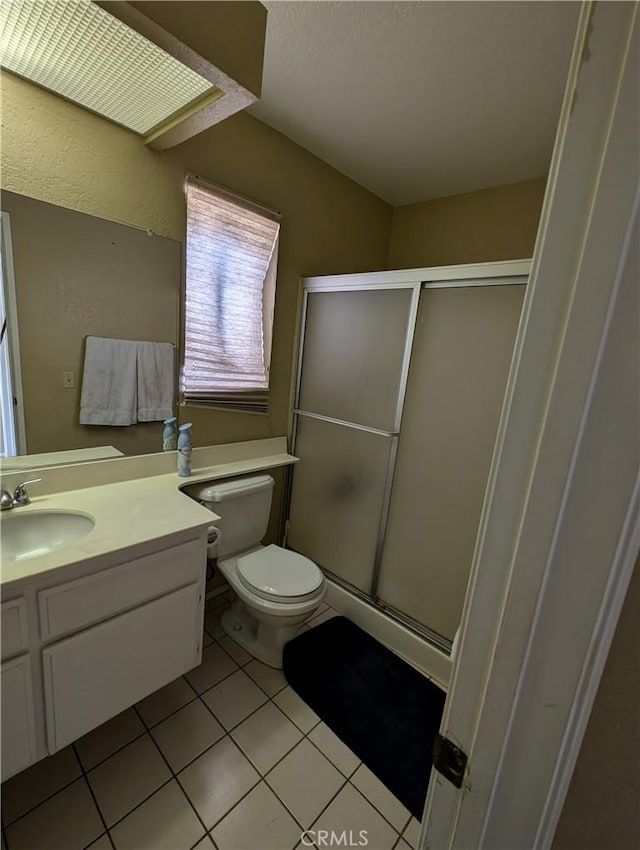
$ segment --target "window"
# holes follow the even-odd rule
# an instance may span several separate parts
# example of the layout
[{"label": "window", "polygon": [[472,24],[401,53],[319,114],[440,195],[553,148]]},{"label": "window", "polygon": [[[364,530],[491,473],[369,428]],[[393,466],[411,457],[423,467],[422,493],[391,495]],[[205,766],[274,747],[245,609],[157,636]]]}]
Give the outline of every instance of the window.
[{"label": "window", "polygon": [[187,213],[184,357],[182,392],[184,401],[220,408],[265,413],[268,406],[269,374],[280,215],[205,181],[190,176],[187,181]]}]

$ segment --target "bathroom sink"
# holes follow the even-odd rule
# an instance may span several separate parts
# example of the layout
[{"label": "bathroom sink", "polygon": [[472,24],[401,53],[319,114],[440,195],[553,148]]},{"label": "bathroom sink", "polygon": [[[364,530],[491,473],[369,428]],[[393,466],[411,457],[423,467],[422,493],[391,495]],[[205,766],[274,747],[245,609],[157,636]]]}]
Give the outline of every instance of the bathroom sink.
[{"label": "bathroom sink", "polygon": [[86,515],[72,512],[56,511],[37,511],[21,514],[19,508],[11,511],[9,516],[3,515],[0,529],[2,561],[6,563],[20,561],[38,557],[67,546],[91,532],[95,525],[94,520]]}]

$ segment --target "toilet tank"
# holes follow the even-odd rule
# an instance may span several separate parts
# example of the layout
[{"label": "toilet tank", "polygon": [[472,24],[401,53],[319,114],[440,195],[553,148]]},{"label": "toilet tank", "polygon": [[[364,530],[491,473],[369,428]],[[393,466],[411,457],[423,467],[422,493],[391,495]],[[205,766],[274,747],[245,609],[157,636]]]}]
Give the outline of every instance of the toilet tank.
[{"label": "toilet tank", "polygon": [[274,482],[269,474],[238,479],[203,482],[183,488],[186,494],[199,501],[222,518],[220,525],[221,534],[218,550],[218,557],[223,558],[259,545],[265,535],[269,519]]}]

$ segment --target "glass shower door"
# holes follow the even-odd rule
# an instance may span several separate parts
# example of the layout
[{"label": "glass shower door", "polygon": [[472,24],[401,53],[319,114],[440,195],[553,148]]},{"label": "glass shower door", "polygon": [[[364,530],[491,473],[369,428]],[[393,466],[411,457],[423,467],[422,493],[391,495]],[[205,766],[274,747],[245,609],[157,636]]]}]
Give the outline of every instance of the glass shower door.
[{"label": "glass shower door", "polygon": [[524,285],[486,285],[482,286],[426,289],[421,294],[382,560],[376,591],[377,602],[428,635],[432,643],[448,648],[454,637],[461,616],[489,470],[525,289]]},{"label": "glass shower door", "polygon": [[392,288],[362,286],[350,289],[312,288],[306,289],[300,374],[295,412],[294,452],[300,459],[293,472],[287,543],[291,548],[306,555],[337,578],[369,597],[379,565],[382,541],[420,287],[419,281]]}]

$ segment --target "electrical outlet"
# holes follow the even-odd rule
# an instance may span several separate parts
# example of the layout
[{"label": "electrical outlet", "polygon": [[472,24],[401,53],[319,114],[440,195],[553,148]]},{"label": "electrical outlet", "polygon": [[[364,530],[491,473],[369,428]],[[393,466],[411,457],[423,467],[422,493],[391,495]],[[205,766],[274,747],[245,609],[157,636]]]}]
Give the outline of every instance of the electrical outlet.
[{"label": "electrical outlet", "polygon": [[63,386],[66,388],[75,388],[75,377],[73,371],[64,371],[63,374]]}]

